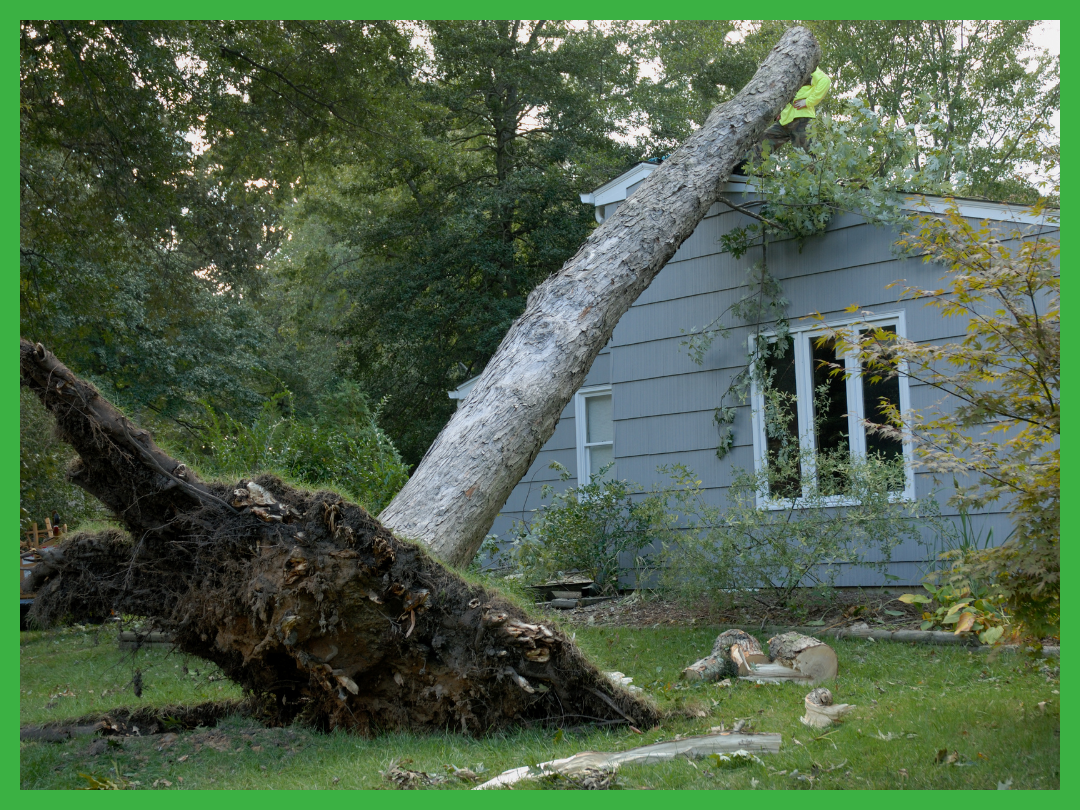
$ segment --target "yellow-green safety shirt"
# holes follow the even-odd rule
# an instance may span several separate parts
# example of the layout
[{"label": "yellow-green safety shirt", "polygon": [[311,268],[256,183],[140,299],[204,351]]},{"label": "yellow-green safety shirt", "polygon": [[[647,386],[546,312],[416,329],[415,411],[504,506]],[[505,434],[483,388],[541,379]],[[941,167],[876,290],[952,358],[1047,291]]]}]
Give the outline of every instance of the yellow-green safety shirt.
[{"label": "yellow-green safety shirt", "polygon": [[802,109],[796,109],[791,102],[781,112],[779,123],[785,126],[797,118],[816,118],[815,109],[825,98],[831,86],[831,79],[819,68],[812,73],[810,85],[801,86],[796,93],[793,100],[806,99],[806,107]]}]

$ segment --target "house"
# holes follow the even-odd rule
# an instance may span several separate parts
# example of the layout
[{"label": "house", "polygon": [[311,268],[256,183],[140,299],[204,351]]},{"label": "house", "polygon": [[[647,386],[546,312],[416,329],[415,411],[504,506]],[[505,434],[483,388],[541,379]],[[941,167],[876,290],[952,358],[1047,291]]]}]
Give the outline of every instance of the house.
[{"label": "house", "polygon": [[[686,333],[706,325],[744,294],[748,268],[757,257],[737,258],[721,250],[720,236],[750,221],[745,215],[718,202],[618,324],[582,386],[564,410],[555,432],[508,499],[490,533],[506,537],[515,521],[525,519],[540,506],[542,485],[571,486],[612,463],[609,474],[650,488],[666,484],[657,467],[679,462],[695,471],[711,503],[722,506],[734,467],[753,469],[766,459],[761,393],[754,389],[748,401],[734,402],[733,445],[721,460],[716,451],[721,438],[714,415],[734,375],[746,366],[752,326],[731,320],[729,337],[715,340],[698,365],[685,347]],[[802,440],[826,444],[842,440],[852,454],[874,449],[912,456],[908,446],[885,447],[861,426],[865,404],[886,397],[903,411],[928,407],[942,398],[940,392],[904,378],[874,387],[859,377],[833,378],[834,402],[846,402],[832,436],[814,436],[810,391],[823,380],[815,378],[815,362],[825,350],[814,343],[823,323],[809,316],[819,312],[829,327],[865,320],[847,310],[850,305],[875,313],[869,321],[920,342],[941,343],[963,338],[964,323],[918,301],[897,301],[902,285],[887,289],[893,281],[937,288],[943,268],[895,254],[896,232],[867,224],[855,214],[835,215],[824,234],[799,243],[794,239],[769,243],[768,266],[790,304],[787,315],[794,340],[777,381],[798,396],[797,429]],[[594,207],[597,222],[604,222],[657,166],[644,162],[581,198]],[[934,554],[912,540],[895,549],[891,571],[898,584],[918,584]],[[1020,206],[961,200],[961,213],[973,219],[1037,225],[1037,221]],[[989,511],[972,519],[976,532],[1002,540],[1011,532],[1007,513]],[[930,476],[909,466],[902,497],[924,497],[936,490]],[[879,575],[861,568],[841,570],[837,586],[884,585]],[[725,197],[742,206],[754,196],[751,182],[734,176],[725,188]],[[550,462],[562,464],[574,477],[563,485]],[[911,204],[944,211],[944,200],[913,200]],[[472,379],[449,396],[463,399]],[[945,514],[947,493],[937,494]]]}]

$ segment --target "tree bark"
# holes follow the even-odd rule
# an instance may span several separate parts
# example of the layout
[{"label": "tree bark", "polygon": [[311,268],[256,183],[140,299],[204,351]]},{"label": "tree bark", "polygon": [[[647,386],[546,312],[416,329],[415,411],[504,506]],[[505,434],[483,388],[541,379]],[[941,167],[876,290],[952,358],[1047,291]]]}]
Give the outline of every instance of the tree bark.
[{"label": "tree bark", "polygon": [[741,669],[733,654],[735,649],[739,650],[741,659],[754,663],[766,663],[770,660],[763,652],[757,639],[742,630],[734,629],[722,632],[716,640],[711,654],[684,669],[682,673],[683,679],[691,680],[716,681],[748,674]]},{"label": "tree bark", "polygon": [[472,560],[502,506],[555,429],[561,411],[582,384],[595,358],[607,343],[618,321],[692,232],[718,198],[728,175],[817,65],[821,50],[809,30],[796,26],[786,32],[746,87],[732,100],[716,108],[705,123],[634,192],[559,271],[529,294],[526,311],[513,325],[469,395],[430,448],[407,484],[379,516],[382,523],[398,535],[425,543],[439,558],[460,567]]},{"label": "tree bark", "polygon": [[130,532],[79,533],[47,552],[34,574],[38,594],[30,615],[43,623],[65,616],[81,619],[107,616],[111,612],[153,617],[182,651],[217,663],[231,679],[258,698],[264,712],[275,720],[303,719],[318,726],[372,732],[380,729],[457,730],[478,735],[520,722],[654,724],[660,715],[652,704],[619,687],[588,662],[563,631],[533,621],[513,602],[466,581],[414,544],[400,541],[359,507],[330,492],[302,493],[269,475],[228,485],[204,483],[42,347],[20,342],[21,382],[34,391],[56,418],[59,433],[81,456],[69,476],[107,505]]},{"label": "tree bark", "polygon": [[832,648],[817,639],[794,632],[788,632],[769,639],[769,655],[773,661],[800,673],[813,683],[834,679],[838,672],[838,658]]}]

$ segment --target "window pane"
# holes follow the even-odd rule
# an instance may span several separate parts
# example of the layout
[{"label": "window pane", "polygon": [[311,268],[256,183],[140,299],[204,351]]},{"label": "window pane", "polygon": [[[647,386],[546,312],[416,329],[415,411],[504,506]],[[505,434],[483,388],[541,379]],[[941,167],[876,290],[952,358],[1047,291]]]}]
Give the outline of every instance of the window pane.
[{"label": "window pane", "polygon": [[766,369],[770,374],[772,389],[785,395],[783,399],[784,411],[773,415],[768,407],[764,416],[766,423],[766,441],[770,494],[776,497],[790,498],[801,496],[801,468],[798,455],[799,441],[797,406],[795,399],[797,391],[794,344],[790,339],[783,353],[779,356],[770,356],[766,362]]},{"label": "window pane", "polygon": [[[590,478],[600,472],[603,467],[613,462],[613,449],[611,445],[601,445],[588,448],[589,460],[589,470]],[[614,466],[604,476],[603,480],[612,480],[614,477]]]},{"label": "window pane", "polygon": [[848,417],[847,384],[843,373],[831,374],[836,364],[843,364],[843,359],[837,360],[835,342],[829,341],[819,346],[816,339],[812,339],[811,345],[814,388],[814,422],[815,446],[817,450],[819,485],[826,494],[840,494],[843,490],[843,480],[831,468],[830,459],[839,465],[850,456],[850,446],[848,434]]},{"label": "window pane", "polygon": [[[862,379],[864,416],[868,420],[882,425],[887,421],[881,409],[884,402],[899,410],[900,406],[900,382],[898,376],[872,383],[863,368],[864,374]],[[867,455],[876,453],[887,459],[894,459],[903,456],[902,442],[895,438],[873,435],[868,432],[866,436]],[[883,327],[882,331],[895,334],[896,330],[894,326]]]},{"label": "window pane", "polygon": [[609,395],[589,397],[585,399],[586,413],[586,443],[613,441],[612,418],[612,397]]},{"label": "window pane", "polygon": [[831,374],[833,364],[842,364],[843,360],[837,360],[834,342],[830,341],[821,346],[817,345],[816,338],[811,340],[814,383],[815,444],[819,451],[841,450],[845,453],[849,453],[847,388],[843,373]]}]

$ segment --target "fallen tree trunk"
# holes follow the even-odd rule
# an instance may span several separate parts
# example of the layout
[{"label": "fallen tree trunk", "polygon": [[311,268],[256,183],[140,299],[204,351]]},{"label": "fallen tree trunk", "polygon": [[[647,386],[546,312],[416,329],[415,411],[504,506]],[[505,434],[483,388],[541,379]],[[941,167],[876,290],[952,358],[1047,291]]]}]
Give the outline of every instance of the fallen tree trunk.
[{"label": "fallen tree trunk", "polygon": [[330,492],[300,492],[269,475],[227,486],[202,482],[43,347],[20,342],[21,379],[56,417],[59,433],[80,455],[69,477],[106,504],[131,533],[78,534],[49,551],[35,577],[39,591],[30,617],[45,623],[64,615],[99,618],[111,611],[153,617],[182,651],[217,663],[227,676],[263,700],[264,710],[276,721],[300,718],[326,728],[459,730],[475,734],[530,720],[572,724],[594,721],[651,725],[659,718],[655,707],[618,686],[589,663],[561,630],[532,622],[514,603],[464,580],[417,545],[398,540],[365,511]]},{"label": "fallen tree trunk", "polygon": [[427,544],[439,558],[459,567],[471,561],[503,505],[554,430],[562,410],[582,384],[596,356],[607,343],[616,324],[717,201],[729,173],[817,65],[821,49],[808,29],[796,26],[786,32],[746,87],[733,99],[715,109],[704,124],[634,192],[559,271],[529,294],[526,311],[513,325],[472,390],[431,447],[406,485],[378,517],[392,532]]}]

